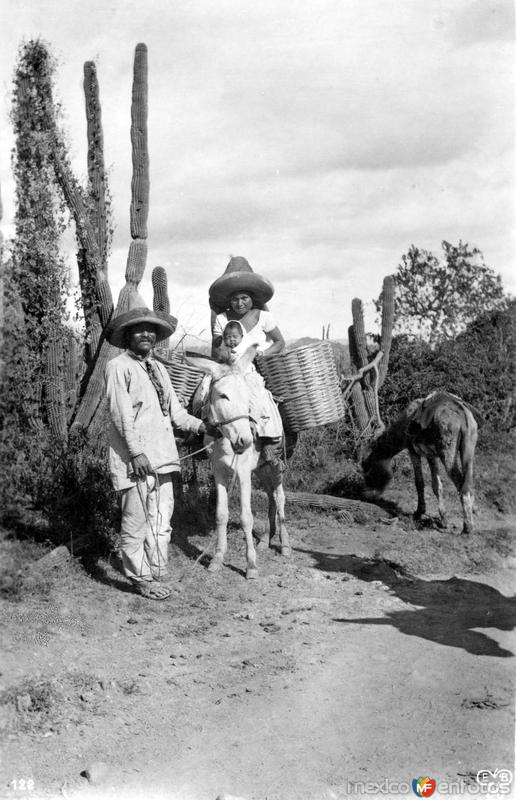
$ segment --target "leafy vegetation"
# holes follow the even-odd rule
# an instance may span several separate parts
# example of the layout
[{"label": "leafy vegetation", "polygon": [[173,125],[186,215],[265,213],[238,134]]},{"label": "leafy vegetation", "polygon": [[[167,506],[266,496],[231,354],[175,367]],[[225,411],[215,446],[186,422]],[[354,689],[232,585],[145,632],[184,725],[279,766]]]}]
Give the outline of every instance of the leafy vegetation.
[{"label": "leafy vegetation", "polygon": [[[499,275],[486,265],[481,251],[461,241],[456,245],[442,241],[443,258],[439,259],[432,253],[411,245],[407,254],[403,255],[395,275],[396,285],[395,312],[395,333],[415,334],[433,345],[444,340],[453,339],[479,316],[492,310],[504,308],[507,301]],[[374,303],[379,313],[382,306],[382,295]]]},{"label": "leafy vegetation", "polygon": [[457,394],[472,404],[480,413],[490,431],[509,430],[515,425],[515,390],[516,380],[515,367],[516,345],[516,301],[508,301],[506,309],[488,312],[474,321],[456,339],[443,342],[433,349],[429,343],[420,338],[404,334],[394,337],[391,353],[389,372],[380,393],[380,402],[385,421],[391,421],[413,399],[426,396],[432,391],[441,389]]}]

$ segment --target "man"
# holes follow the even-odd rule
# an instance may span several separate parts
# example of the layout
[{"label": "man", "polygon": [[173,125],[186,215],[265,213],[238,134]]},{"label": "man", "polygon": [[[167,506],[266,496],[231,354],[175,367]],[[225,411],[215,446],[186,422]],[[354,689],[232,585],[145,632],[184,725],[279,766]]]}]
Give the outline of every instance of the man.
[{"label": "man", "polygon": [[151,311],[142,305],[114,318],[105,332],[109,343],[126,350],[108,363],[105,373],[105,384],[111,422],[109,434],[109,464],[114,487],[119,494],[122,514],[121,527],[121,552],[124,571],[137,593],[150,599],[163,600],[170,596],[170,590],[160,584],[167,573],[168,548],[174,503],[172,473],[179,470],[178,453],[172,426],[196,433],[204,433],[206,429],[202,421],[190,415],[180,404],[164,367],[152,357],[153,346],[174,332],[177,322],[171,315]]}]

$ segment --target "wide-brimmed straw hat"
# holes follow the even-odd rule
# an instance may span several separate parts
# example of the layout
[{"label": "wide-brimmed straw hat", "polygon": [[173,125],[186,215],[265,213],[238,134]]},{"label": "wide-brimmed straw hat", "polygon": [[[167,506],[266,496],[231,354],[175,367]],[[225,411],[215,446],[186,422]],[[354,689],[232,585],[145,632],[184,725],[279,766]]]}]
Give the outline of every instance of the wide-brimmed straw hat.
[{"label": "wide-brimmed straw hat", "polygon": [[220,312],[228,307],[230,296],[236,292],[248,292],[252,297],[258,307],[264,305],[274,295],[274,288],[271,282],[260,274],[254,272],[246,259],[242,257],[232,257],[229,262],[223,275],[216,279],[209,288],[209,298],[211,307]]},{"label": "wide-brimmed straw hat", "polygon": [[141,298],[137,294],[130,299],[130,309],[111,320],[106,329],[105,334],[108,341],[113,345],[120,348],[125,348],[125,334],[131,327],[144,322],[152,324],[156,331],[156,341],[159,342],[173,334],[177,325],[177,319],[171,315],[160,311],[156,312],[147,308]]}]

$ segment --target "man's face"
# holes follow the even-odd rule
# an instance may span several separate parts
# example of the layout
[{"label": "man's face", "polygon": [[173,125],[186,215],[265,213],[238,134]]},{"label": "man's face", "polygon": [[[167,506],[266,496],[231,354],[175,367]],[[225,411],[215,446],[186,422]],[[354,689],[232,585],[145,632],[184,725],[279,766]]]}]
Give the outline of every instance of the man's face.
[{"label": "man's face", "polygon": [[238,315],[242,316],[246,313],[253,308],[253,301],[250,295],[244,292],[236,292],[230,296],[230,306],[233,311]]},{"label": "man's face", "polygon": [[130,328],[127,334],[127,343],[128,349],[136,355],[145,358],[156,344],[156,327],[150,323],[146,322],[142,322],[135,325]]}]

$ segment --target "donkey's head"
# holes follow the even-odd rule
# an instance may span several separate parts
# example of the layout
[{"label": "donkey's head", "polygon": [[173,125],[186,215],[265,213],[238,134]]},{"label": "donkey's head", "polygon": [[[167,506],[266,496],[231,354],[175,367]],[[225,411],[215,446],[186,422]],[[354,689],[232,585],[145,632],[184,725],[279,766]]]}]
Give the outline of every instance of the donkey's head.
[{"label": "donkey's head", "polygon": [[366,486],[366,493],[369,497],[373,498],[383,493],[393,476],[391,465],[392,461],[392,456],[387,456],[383,451],[383,441],[382,437],[384,430],[383,426],[377,432],[374,438],[368,441],[363,444],[360,453],[360,460]]},{"label": "donkey's head", "polygon": [[210,359],[186,357],[187,362],[193,366],[211,376],[211,381],[208,400],[208,415],[205,421],[207,425],[217,429],[230,443],[234,452],[238,454],[244,452],[253,442],[253,436],[250,425],[249,412],[249,391],[244,376],[245,370],[254,358],[256,351],[255,347],[251,347],[239,360],[237,364],[233,365],[216,362]]}]

